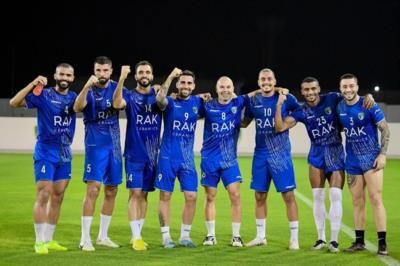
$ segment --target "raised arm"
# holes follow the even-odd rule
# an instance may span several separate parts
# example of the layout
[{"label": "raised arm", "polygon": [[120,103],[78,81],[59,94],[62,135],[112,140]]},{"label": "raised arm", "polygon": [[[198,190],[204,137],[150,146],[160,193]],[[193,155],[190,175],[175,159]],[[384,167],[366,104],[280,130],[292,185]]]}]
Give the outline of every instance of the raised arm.
[{"label": "raised arm", "polygon": [[164,110],[166,107],[168,103],[167,99],[166,97],[170,86],[173,80],[174,79],[178,77],[182,72],[182,70],[178,68],[174,68],[173,70],[161,86],[157,93],[156,98],[157,104],[161,110]]},{"label": "raised arm", "polygon": [[381,149],[380,153],[375,160],[374,163],[375,170],[377,171],[384,168],[386,163],[386,155],[388,148],[390,136],[390,131],[387,123],[385,119],[378,124],[378,128],[381,133]]},{"label": "raised arm", "polygon": [[276,105],[276,110],[274,120],[275,118],[275,131],[278,132],[282,132],[296,125],[296,122],[294,118],[290,116],[285,117],[285,119],[282,118],[282,106],[284,102],[286,99],[286,95],[280,94]]},{"label": "raised arm", "polygon": [[47,84],[47,78],[43,76],[39,76],[31,82],[17,93],[14,97],[10,99],[9,103],[11,107],[21,107],[25,106],[26,102],[25,103],[25,98],[34,87],[40,83],[41,84],[44,86],[48,85]]},{"label": "raised arm", "polygon": [[96,76],[92,75],[86,83],[77,97],[74,104],[73,108],[75,112],[82,112],[86,106],[87,104],[87,95],[89,90],[94,84],[98,82],[98,78]]},{"label": "raised arm", "polygon": [[369,110],[370,109],[374,106],[375,102],[375,101],[372,94],[366,94],[364,97],[363,103],[363,107]]},{"label": "raised arm", "polygon": [[113,107],[116,109],[122,109],[126,106],[126,102],[123,98],[122,90],[124,86],[124,83],[129,73],[131,72],[130,67],[130,66],[125,65],[121,67],[121,72],[119,80],[116,88],[113,95]]}]

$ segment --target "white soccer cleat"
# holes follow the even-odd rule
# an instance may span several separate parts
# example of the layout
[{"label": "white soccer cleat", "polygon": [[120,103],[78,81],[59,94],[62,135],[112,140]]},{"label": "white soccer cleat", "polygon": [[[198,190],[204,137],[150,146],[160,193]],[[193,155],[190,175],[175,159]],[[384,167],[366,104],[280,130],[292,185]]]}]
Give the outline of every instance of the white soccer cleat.
[{"label": "white soccer cleat", "polygon": [[267,241],[266,238],[260,238],[256,237],[256,238],[252,240],[246,244],[246,247],[251,247],[258,246],[267,245]]},{"label": "white soccer cleat", "polygon": [[79,246],[82,251],[91,252],[95,251],[95,250],[94,246],[93,246],[91,241],[87,241],[83,243],[80,243],[80,246]]},{"label": "white soccer cleat", "polygon": [[323,240],[320,239],[316,241],[312,248],[314,250],[319,250],[323,249],[326,245],[326,242]]},{"label": "white soccer cleat", "polygon": [[216,240],[215,236],[206,236],[204,240],[203,241],[203,245],[206,246],[212,246],[217,244],[217,240]]},{"label": "white soccer cleat", "polygon": [[232,247],[243,247],[244,245],[242,240],[241,237],[232,237],[231,244]]},{"label": "white soccer cleat", "polygon": [[290,241],[289,248],[289,250],[299,250],[300,248],[299,249],[299,244],[297,240],[295,241]]},{"label": "white soccer cleat", "polygon": [[102,240],[98,239],[97,238],[96,244],[102,246],[104,246],[112,248],[117,248],[121,247],[110,239],[108,238],[106,238]]},{"label": "white soccer cleat", "polygon": [[328,247],[329,252],[334,253],[338,253],[340,251],[339,248],[339,244],[335,241],[331,241]]}]

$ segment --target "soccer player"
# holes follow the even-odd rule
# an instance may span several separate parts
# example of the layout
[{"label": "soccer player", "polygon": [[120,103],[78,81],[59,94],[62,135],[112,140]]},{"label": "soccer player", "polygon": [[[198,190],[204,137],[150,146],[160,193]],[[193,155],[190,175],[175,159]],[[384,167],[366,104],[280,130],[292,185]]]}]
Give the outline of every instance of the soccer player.
[{"label": "soccer player", "polygon": [[[158,92],[157,97],[157,101],[161,109],[164,110],[164,128],[159,157],[155,185],[160,191],[159,215],[163,244],[164,248],[175,248],[175,242],[171,239],[169,223],[170,221],[170,201],[174,189],[175,177],[179,179],[181,190],[184,194],[185,204],[182,216],[181,232],[179,240],[179,245],[187,247],[196,247],[190,237],[191,228],[196,208],[196,204],[198,181],[193,152],[194,138],[199,111],[202,107],[203,101],[201,97],[191,95],[195,87],[195,77],[194,73],[188,70],[182,71],[176,67],[171,73],[166,81]],[[168,88],[172,80],[178,76],[176,84],[178,91],[175,99],[167,96]]]},{"label": "soccer player", "polygon": [[80,246],[83,251],[94,251],[90,235],[90,230],[95,209],[95,205],[101,189],[101,185],[104,184],[104,199],[100,216],[100,225],[99,232],[96,244],[117,249],[119,246],[108,237],[108,232],[118,188],[122,181],[122,159],[120,143],[120,133],[118,117],[118,110],[114,109],[112,105],[113,94],[118,83],[110,79],[112,72],[112,62],[108,57],[100,56],[94,60],[94,75],[91,76],[79,94],[74,105],[75,112],[83,112],[83,119],[85,126],[85,159],[83,181],[87,184],[86,193],[83,204],[83,211],[81,221],[81,235]]},{"label": "soccer player", "polygon": [[72,155],[70,146],[74,135],[76,119],[76,115],[72,108],[76,97],[76,93],[69,90],[71,84],[74,80],[74,69],[69,63],[61,63],[56,68],[54,75],[56,85],[34,93],[30,91],[37,86],[47,86],[47,78],[43,76],[39,76],[16,94],[10,101],[11,107],[16,107],[37,108],[37,113],[38,131],[37,140],[33,156],[34,162],[34,170],[36,185],[36,199],[33,212],[34,226],[36,238],[34,249],[37,254],[48,254],[49,250],[65,251],[67,248],[60,245],[57,241],[53,240],[53,236],[60,213],[60,209],[67,186],[71,177],[71,163]]},{"label": "soccer player", "polygon": [[201,184],[204,186],[206,195],[205,210],[206,227],[208,232],[203,242],[206,246],[216,245],[215,228],[215,204],[218,182],[222,181],[229,195],[231,204],[232,224],[232,236],[231,245],[234,247],[242,247],[243,243],[240,234],[241,216],[242,214],[240,196],[240,185],[242,178],[237,159],[237,142],[240,130],[241,116],[242,111],[250,95],[256,94],[255,92],[245,95],[234,97],[234,86],[232,80],[226,76],[222,76],[217,80],[216,89],[218,98],[204,104],[202,114],[205,118],[203,141],[203,145],[201,151]]},{"label": "soccer player", "polygon": [[159,144],[161,125],[161,111],[157,105],[156,100],[156,89],[151,85],[153,80],[153,68],[149,61],[139,61],[135,67],[135,78],[137,85],[134,90],[123,89],[123,85],[130,71],[130,66],[122,66],[119,81],[113,97],[113,104],[114,108],[119,109],[125,108],[127,119],[127,126],[124,157],[125,155],[125,166],[127,182],[127,187],[130,191],[128,205],[128,213],[132,235],[132,248],[138,251],[147,250],[147,245],[141,237],[141,233],[147,209],[147,200],[148,192],[154,191],[154,186],[156,166]]},{"label": "soccer player", "polygon": [[[296,188],[293,165],[291,157],[291,147],[287,130],[280,133],[275,132],[274,125],[274,118],[279,95],[275,90],[276,80],[274,73],[271,69],[266,68],[259,71],[258,85],[261,90],[261,94],[257,94],[251,98],[246,109],[243,127],[247,127],[254,117],[256,129],[256,143],[252,165],[252,172],[251,189],[255,190],[255,210],[257,234],[256,238],[245,245],[248,246],[267,245],[266,234],[266,202],[271,180],[273,180],[277,191],[281,193],[286,206],[287,214],[290,230],[290,238],[289,249],[295,250],[299,249],[298,238],[298,225],[299,227],[297,205],[295,200],[294,189]],[[284,115],[293,110],[299,107],[296,98],[292,95],[288,93],[286,103],[282,106]]]},{"label": "soccer player", "polygon": [[[354,209],[355,237],[355,242],[345,251],[352,252],[359,251],[365,249],[364,237],[365,227],[365,187],[367,187],[372,208],[378,237],[378,255],[388,255],[388,251],[386,241],[386,212],[384,207],[382,198],[383,178],[383,169],[386,163],[386,154],[388,147],[390,135],[389,129],[384,114],[376,103],[369,111],[362,106],[362,98],[358,94],[358,81],[356,76],[352,74],[343,74],[340,79],[340,90],[344,98],[337,107],[337,111],[346,137],[346,152],[345,167],[347,174],[347,182],[352,196]],[[379,142],[377,128],[381,132],[380,143]]]}]

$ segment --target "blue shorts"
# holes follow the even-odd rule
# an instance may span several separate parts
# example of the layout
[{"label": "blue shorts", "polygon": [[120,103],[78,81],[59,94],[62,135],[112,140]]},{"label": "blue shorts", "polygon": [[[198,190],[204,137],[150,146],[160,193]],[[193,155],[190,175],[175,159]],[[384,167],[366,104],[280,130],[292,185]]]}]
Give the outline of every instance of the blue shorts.
[{"label": "blue shorts", "polygon": [[201,164],[201,169],[202,173],[201,178],[201,185],[203,186],[217,188],[218,184],[221,178],[225,188],[231,184],[234,183],[238,182],[242,182],[242,178],[238,164],[236,164],[228,168],[223,169],[221,168],[217,170],[213,171],[207,168],[207,164],[202,161]]},{"label": "blue shorts", "polygon": [[345,169],[344,157],[345,153],[342,144],[334,144],[332,145],[327,145],[323,146],[315,145],[311,145],[308,157],[308,163],[316,168],[324,170],[325,173],[329,173],[335,171],[341,171]]},{"label": "blue shorts", "polygon": [[254,155],[252,163],[252,177],[251,184],[250,188],[258,192],[268,192],[270,185],[272,179],[276,189],[279,193],[291,191],[296,188],[293,165],[290,153],[282,153],[267,156],[264,154]]},{"label": "blue shorts", "polygon": [[180,183],[181,191],[193,192],[197,192],[198,182],[198,178],[194,162],[190,165],[186,165],[182,162],[174,162],[169,159],[164,159],[160,157],[158,162],[158,166],[156,178],[155,183],[155,187],[160,190],[170,192],[174,192],[175,178],[177,176]]},{"label": "blue shorts", "polygon": [[86,149],[83,180],[84,182],[91,181],[96,181],[108,186],[116,186],[122,183],[122,154],[114,154],[112,147],[106,147],[86,146]]},{"label": "blue shorts", "polygon": [[347,174],[352,175],[362,175],[366,172],[372,169],[374,169],[374,165],[373,165],[375,160],[379,154],[379,152],[375,153],[371,153],[362,155],[347,155],[346,158],[345,167]]},{"label": "blue shorts", "polygon": [[71,162],[63,162],[55,163],[47,161],[48,160],[35,160],[34,163],[35,182],[42,181],[49,181],[56,182],[62,180],[70,180],[71,178]]},{"label": "blue shorts", "polygon": [[129,189],[136,189],[141,190],[144,192],[150,192],[155,190],[154,186],[155,178],[156,166],[149,161],[140,162],[138,161],[133,161],[125,160],[126,182],[126,187]]}]

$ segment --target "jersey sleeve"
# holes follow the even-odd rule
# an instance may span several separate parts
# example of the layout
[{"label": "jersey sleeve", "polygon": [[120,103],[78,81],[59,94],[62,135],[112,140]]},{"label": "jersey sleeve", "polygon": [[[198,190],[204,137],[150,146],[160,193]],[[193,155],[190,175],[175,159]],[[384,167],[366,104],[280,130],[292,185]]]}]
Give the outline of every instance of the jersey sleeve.
[{"label": "jersey sleeve", "polygon": [[248,119],[253,119],[254,117],[254,115],[252,111],[251,104],[252,106],[252,101],[254,101],[254,97],[250,98],[249,96],[248,99],[245,104],[245,114],[244,112],[245,117],[250,118]]},{"label": "jersey sleeve", "polygon": [[299,108],[297,109],[290,114],[291,118],[292,116],[293,118],[296,122],[303,122],[303,124],[305,119],[303,110],[300,108]]},{"label": "jersey sleeve", "polygon": [[43,96],[44,92],[43,92],[38,96],[34,95],[31,91],[25,98],[26,106],[27,109],[31,109],[38,108],[40,105],[41,107],[41,100]]},{"label": "jersey sleeve", "polygon": [[330,100],[331,98],[334,103],[335,101],[336,106],[343,98],[343,97],[340,93],[336,92],[330,92],[325,95],[330,98]]},{"label": "jersey sleeve", "polygon": [[369,111],[371,115],[372,119],[375,124],[377,124],[386,119],[383,112],[379,106],[379,105],[375,103],[374,105]]}]

